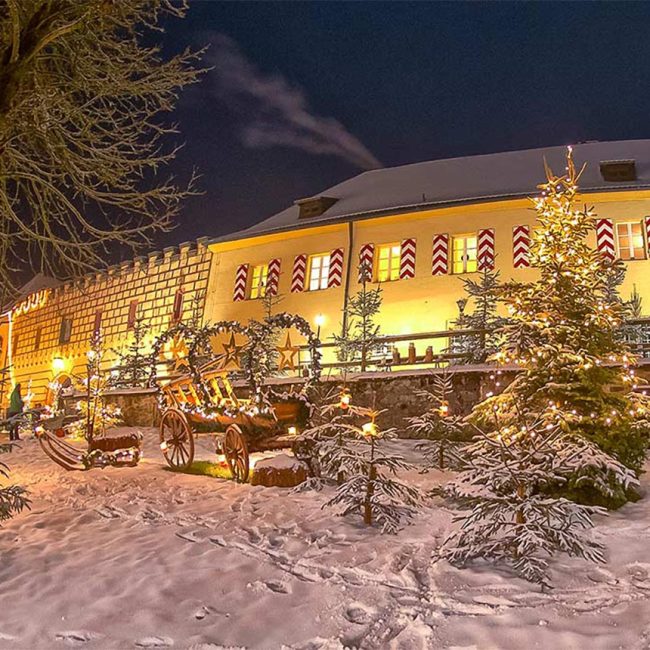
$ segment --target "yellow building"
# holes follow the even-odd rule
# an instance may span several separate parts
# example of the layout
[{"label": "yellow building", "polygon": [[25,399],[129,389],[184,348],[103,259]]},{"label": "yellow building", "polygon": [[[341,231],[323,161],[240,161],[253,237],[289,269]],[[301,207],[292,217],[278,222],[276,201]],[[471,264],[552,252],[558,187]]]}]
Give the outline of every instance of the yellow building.
[{"label": "yellow building", "polygon": [[24,396],[29,386],[35,404],[47,402],[49,385],[55,378],[61,381],[72,374],[83,375],[89,341],[94,331],[101,327],[109,363],[116,357],[111,351],[120,349],[127,343],[137,317],[141,315],[149,327],[151,337],[155,336],[176,322],[190,318],[194,309],[202,310],[209,277],[211,254],[204,239],[153,253],[84,277],[77,281],[41,289],[18,301],[5,318],[13,383],[20,382]]},{"label": "yellow building", "polygon": [[[502,279],[532,280],[536,273],[527,263],[527,241],[536,219],[529,198],[545,179],[544,158],[557,173],[563,173],[566,163],[566,147],[554,147],[420,163],[366,172],[307,199],[298,200],[291,207],[246,230],[211,241],[213,265],[205,317],[210,320],[260,318],[262,312],[260,284],[274,286],[283,298],[280,308],[315,321],[316,314],[323,314],[322,340],[340,331],[345,300],[360,289],[358,270],[362,258],[372,263],[373,281],[383,284],[383,307],[379,321],[384,334],[410,334],[447,330],[458,314],[457,300],[463,297],[463,279],[473,276],[483,266],[498,268]],[[650,261],[648,255],[650,221],[650,140],[584,144],[573,147],[576,165],[587,164],[579,184],[586,203],[593,205],[598,216],[598,246],[602,253],[624,259],[628,270],[621,294],[626,297],[636,285],[645,306],[650,306]],[[449,343],[445,338],[426,342],[440,349]],[[406,356],[408,340],[404,338],[402,356]]]},{"label": "yellow building", "polygon": [[[548,148],[428,162],[366,172],[306,199],[298,200],[287,209],[240,233],[156,253],[45,292],[45,297],[28,296],[11,311],[11,358],[14,381],[31,382],[37,401],[45,400],[48,384],[58,372],[68,373],[80,368],[92,330],[101,324],[108,347],[118,347],[127,340],[135,311],[143,314],[156,335],[176,320],[187,319],[194,295],[205,290],[203,321],[238,320],[263,317],[262,295],[269,290],[283,298],[277,309],[302,315],[316,326],[316,315],[322,315],[321,340],[340,332],[345,299],[358,291],[360,259],[372,264],[372,282],[382,282],[383,302],[380,323],[383,334],[404,335],[398,346],[405,357],[410,335],[447,330],[458,314],[457,300],[463,297],[463,279],[474,276],[482,266],[497,268],[503,279],[533,280],[536,271],[527,264],[527,241],[536,219],[528,199],[544,179],[544,158],[558,174],[565,168],[566,148]],[[585,200],[599,216],[597,245],[603,254],[623,258],[628,272],[621,292],[627,297],[635,285],[645,306],[650,305],[649,260],[650,204],[650,140],[583,144],[573,147],[576,165],[588,164],[579,184]],[[447,338],[420,339],[416,345],[430,345],[439,350],[449,344]]]}]

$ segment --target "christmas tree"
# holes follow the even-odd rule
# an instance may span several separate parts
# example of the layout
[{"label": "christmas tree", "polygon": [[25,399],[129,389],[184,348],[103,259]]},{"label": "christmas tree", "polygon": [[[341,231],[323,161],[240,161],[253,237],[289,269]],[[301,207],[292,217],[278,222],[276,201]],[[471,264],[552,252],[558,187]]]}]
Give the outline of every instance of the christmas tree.
[{"label": "christmas tree", "polygon": [[416,506],[421,502],[421,495],[417,489],[394,479],[396,471],[413,469],[400,455],[392,453],[385,448],[385,441],[396,437],[395,429],[379,430],[375,419],[382,413],[374,410],[366,410],[368,421],[361,426],[341,423],[337,426],[347,429],[350,434],[350,442],[343,447],[339,454],[339,467],[346,478],[338,488],[336,494],[326,505],[340,508],[342,516],[354,513],[362,513],[365,525],[380,524],[383,533],[396,533],[403,523],[412,517]]},{"label": "christmas tree", "polygon": [[374,354],[384,351],[384,346],[380,339],[380,327],[375,321],[380,311],[382,302],[381,288],[378,286],[372,290],[368,285],[371,275],[371,270],[362,268],[360,274],[362,285],[360,290],[348,300],[344,312],[344,321],[342,336],[334,335],[338,360],[343,363],[345,368],[359,368],[361,372],[366,372]]},{"label": "christmas tree", "polygon": [[[455,328],[477,331],[470,334],[456,334],[451,337],[450,352],[463,354],[459,362],[475,364],[484,363],[497,349],[499,329],[505,325],[507,319],[497,314],[500,285],[499,271],[485,269],[480,272],[478,282],[470,278],[463,279],[464,288],[467,298],[458,301],[459,316],[454,323]],[[468,304],[472,306],[473,310],[470,314],[466,311]]]},{"label": "christmas tree", "polygon": [[458,452],[462,440],[466,438],[464,434],[464,425],[461,417],[450,412],[450,398],[453,392],[453,374],[446,371],[433,376],[433,385],[431,391],[421,391],[418,395],[425,402],[429,403],[430,407],[422,414],[408,419],[409,429],[420,437],[426,438],[426,442],[419,443],[416,448],[423,453],[425,461],[428,466],[440,469],[451,468],[457,468],[462,465]]},{"label": "christmas tree", "polygon": [[[639,383],[634,372],[634,358],[617,333],[623,321],[625,306],[612,292],[620,275],[620,263],[613,263],[589,246],[587,238],[594,230],[594,212],[576,207],[579,177],[568,149],[566,175],[556,177],[547,166],[547,182],[540,186],[541,195],[533,201],[539,223],[532,234],[531,261],[540,278],[530,283],[511,282],[503,286],[500,293],[510,315],[509,323],[503,328],[503,346],[492,358],[500,362],[517,366],[520,370],[513,381],[501,394],[493,396],[475,407],[472,420],[489,434],[495,427],[495,413],[499,414],[500,426],[529,426],[532,421],[541,421],[592,442],[633,470],[639,471],[644,460],[650,427],[647,397],[634,392]],[[586,462],[564,489],[574,490],[576,498],[598,500],[601,485],[598,468]],[[625,487],[614,474],[610,477],[614,491],[604,495],[609,506],[619,504],[626,500]]]},{"label": "christmas tree", "polygon": [[[485,559],[508,564],[521,576],[546,587],[550,586],[548,571],[549,558],[560,552],[594,561],[604,561],[602,547],[583,533],[592,526],[592,515],[605,512],[601,507],[581,505],[560,496],[552,496],[559,486],[566,485],[585,462],[599,469],[598,475],[604,477],[615,476],[618,484],[628,487],[637,483],[634,473],[582,437],[565,433],[560,423],[551,424],[547,419],[530,420],[520,411],[516,424],[509,415],[494,411],[494,428],[486,434],[477,429],[476,441],[461,451],[467,467],[452,481],[442,488],[442,493],[454,498],[471,511],[456,518],[462,522],[460,528],[446,539],[438,556],[462,567],[474,559]],[[611,489],[606,479],[600,487],[605,493]]]},{"label": "christmas tree", "polygon": [[[13,515],[20,512],[25,508],[30,508],[30,501],[24,488],[18,485],[0,486],[0,522],[10,519]],[[8,479],[9,473],[9,468],[5,463],[0,461],[0,476]],[[0,454],[8,453],[12,451],[14,444],[0,444]]]},{"label": "christmas tree", "polygon": [[126,347],[120,351],[116,351],[118,361],[109,379],[110,386],[118,388],[143,387],[147,385],[151,371],[151,354],[145,342],[146,338],[149,333],[149,328],[146,321],[141,315],[137,315],[133,324],[132,337]]},{"label": "christmas tree", "polygon": [[106,403],[104,395],[108,385],[106,377],[103,371],[103,362],[105,353],[101,331],[99,328],[91,336],[89,349],[86,356],[86,375],[82,381],[85,393],[77,406],[80,415],[80,419],[68,427],[72,434],[78,437],[83,436],[90,444],[96,436],[102,435],[109,428],[117,426],[122,422],[119,408]]}]

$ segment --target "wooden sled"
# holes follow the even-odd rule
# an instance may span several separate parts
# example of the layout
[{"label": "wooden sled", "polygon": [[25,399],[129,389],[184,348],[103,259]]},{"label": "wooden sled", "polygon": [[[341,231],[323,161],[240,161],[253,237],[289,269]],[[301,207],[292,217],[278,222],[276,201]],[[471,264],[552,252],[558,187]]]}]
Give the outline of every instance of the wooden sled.
[{"label": "wooden sled", "polygon": [[137,465],[141,456],[141,438],[137,433],[118,437],[97,437],[89,445],[87,450],[69,444],[49,431],[44,431],[37,437],[41,447],[48,457],[60,466],[69,471],[84,471],[94,468],[103,468],[108,466],[119,467],[132,467]]}]

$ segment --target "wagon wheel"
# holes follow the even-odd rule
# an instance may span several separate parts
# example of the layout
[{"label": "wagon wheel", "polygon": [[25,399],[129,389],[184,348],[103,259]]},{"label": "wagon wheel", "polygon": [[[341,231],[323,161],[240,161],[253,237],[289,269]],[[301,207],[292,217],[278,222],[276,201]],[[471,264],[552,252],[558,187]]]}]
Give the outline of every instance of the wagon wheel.
[{"label": "wagon wheel", "polygon": [[247,481],[249,476],[249,456],[247,443],[240,427],[235,424],[231,424],[227,428],[223,444],[223,451],[233,477],[236,481],[242,483]]},{"label": "wagon wheel", "polygon": [[189,468],[192,463],[194,455],[194,441],[191,429],[186,417],[182,412],[175,409],[169,409],[164,412],[161,420],[160,429],[160,447],[166,461],[173,470],[185,470]]}]

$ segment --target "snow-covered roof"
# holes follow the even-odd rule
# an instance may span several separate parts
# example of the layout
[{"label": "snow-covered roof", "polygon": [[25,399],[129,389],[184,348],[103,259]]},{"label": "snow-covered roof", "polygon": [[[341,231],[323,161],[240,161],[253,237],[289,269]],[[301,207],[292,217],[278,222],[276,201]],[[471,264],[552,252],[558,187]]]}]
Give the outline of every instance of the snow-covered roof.
[{"label": "snow-covered roof", "polygon": [[[226,241],[323,224],[408,211],[423,210],[442,205],[522,197],[534,195],[537,187],[545,178],[543,163],[544,158],[558,175],[565,168],[566,146],[552,147],[430,161],[368,171],[322,191],[315,195],[336,198],[336,202],[320,216],[299,219],[299,206],[294,205],[245,230],[217,238],[213,242]],[[591,142],[572,146],[577,167],[587,162],[587,167],[580,181],[581,192],[621,190],[633,188],[650,188],[650,139],[609,142]],[[635,161],[636,179],[631,181],[608,182],[603,179],[600,169],[601,161]]]}]

